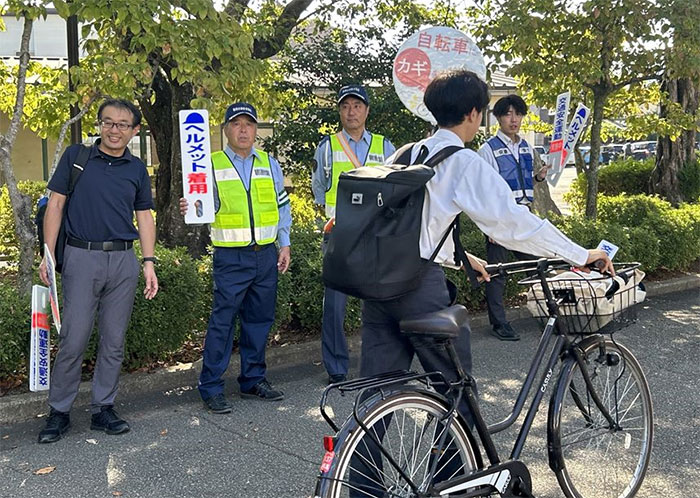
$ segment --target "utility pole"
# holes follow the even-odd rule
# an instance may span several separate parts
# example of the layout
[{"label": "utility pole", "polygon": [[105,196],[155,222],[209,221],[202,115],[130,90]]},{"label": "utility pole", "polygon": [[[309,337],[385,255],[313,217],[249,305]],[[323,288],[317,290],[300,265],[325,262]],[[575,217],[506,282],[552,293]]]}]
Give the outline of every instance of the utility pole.
[{"label": "utility pole", "polygon": [[[67,44],[68,66],[69,90],[74,92],[74,84],[70,72],[71,68],[79,65],[78,29],[77,16],[74,15],[67,18]],[[81,120],[78,120],[71,125],[71,144],[77,144],[82,142]],[[70,116],[73,117],[79,113],[79,106],[77,102],[71,106],[70,112]]]}]

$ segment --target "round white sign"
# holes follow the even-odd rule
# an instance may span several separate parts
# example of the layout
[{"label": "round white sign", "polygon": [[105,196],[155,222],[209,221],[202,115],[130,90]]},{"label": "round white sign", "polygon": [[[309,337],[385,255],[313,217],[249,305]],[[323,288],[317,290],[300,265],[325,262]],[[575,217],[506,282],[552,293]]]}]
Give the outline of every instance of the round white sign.
[{"label": "round white sign", "polygon": [[432,124],[437,123],[423,103],[424,91],[432,79],[441,72],[451,69],[465,69],[473,72],[486,82],[486,68],[483,56],[479,48],[471,38],[462,32],[449,27],[433,27],[417,31],[402,44],[394,61],[393,70],[394,87],[402,103],[413,113]]}]

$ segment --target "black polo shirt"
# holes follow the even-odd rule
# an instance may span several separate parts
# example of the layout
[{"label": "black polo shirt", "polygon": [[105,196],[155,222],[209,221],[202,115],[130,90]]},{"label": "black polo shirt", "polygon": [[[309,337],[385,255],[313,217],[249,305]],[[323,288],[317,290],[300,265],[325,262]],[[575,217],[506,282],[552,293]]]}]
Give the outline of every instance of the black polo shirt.
[{"label": "black polo shirt", "polygon": [[[67,235],[86,241],[134,240],[138,238],[138,232],[133,223],[134,211],[154,209],[150,180],[144,163],[138,158],[133,156],[127,148],[121,157],[113,157],[99,150],[99,140],[91,147],[89,159],[77,183],[69,202],[66,224]],[[66,149],[48,185],[49,190],[65,195],[68,191],[71,170],[79,152],[79,145],[72,145]]]}]

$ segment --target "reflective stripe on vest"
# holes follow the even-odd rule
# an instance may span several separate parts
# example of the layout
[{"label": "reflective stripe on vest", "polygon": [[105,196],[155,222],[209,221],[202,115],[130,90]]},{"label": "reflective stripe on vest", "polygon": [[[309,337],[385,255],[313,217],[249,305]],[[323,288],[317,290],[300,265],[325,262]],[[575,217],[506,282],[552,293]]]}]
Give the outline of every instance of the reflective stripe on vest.
[{"label": "reflective stripe on vest", "polygon": [[[343,149],[340,143],[335,135],[330,135],[330,141],[332,156],[332,178],[330,188],[326,191],[325,200],[325,207],[326,215],[330,218],[335,215],[335,211],[337,195],[337,190],[339,177],[342,172],[352,170],[354,166]],[[385,159],[384,150],[384,136],[376,134],[371,134],[372,137],[369,150],[365,161],[364,166],[376,166],[384,163]]]},{"label": "reflective stripe on vest", "polygon": [[518,150],[519,156],[519,161],[516,161],[512,153],[500,138],[496,136],[491,138],[487,141],[492,150],[497,163],[500,175],[505,179],[509,186],[517,203],[522,204],[530,204],[533,200],[534,191],[533,188],[533,158],[526,140],[522,140]]},{"label": "reflective stripe on vest", "polygon": [[246,189],[237,171],[224,151],[219,151],[212,154],[212,161],[220,203],[220,207],[210,228],[212,244],[218,247],[244,247],[254,242],[261,245],[273,243],[276,239],[279,220],[278,197],[272,175],[269,157],[265,152],[256,149],[254,159],[248,191]]}]

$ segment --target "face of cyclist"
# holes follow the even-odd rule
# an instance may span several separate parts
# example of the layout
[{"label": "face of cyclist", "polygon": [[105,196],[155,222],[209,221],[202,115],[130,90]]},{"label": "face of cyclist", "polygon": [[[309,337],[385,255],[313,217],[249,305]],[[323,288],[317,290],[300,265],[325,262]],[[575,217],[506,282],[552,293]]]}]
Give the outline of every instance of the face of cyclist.
[{"label": "face of cyclist", "polygon": [[224,132],[230,146],[237,154],[243,157],[247,157],[250,153],[253,147],[256,138],[257,130],[257,123],[248,115],[242,114],[227,122],[224,128]]},{"label": "face of cyclist", "polygon": [[123,154],[129,142],[139,132],[139,126],[133,126],[134,117],[132,113],[127,109],[111,106],[106,106],[102,110],[99,120],[101,142],[98,148],[105,153],[112,156],[119,157]]},{"label": "face of cyclist", "polygon": [[339,110],[340,118],[343,128],[350,133],[364,131],[365,125],[369,112],[369,106],[360,99],[353,96],[348,96],[341,101],[339,105]]},{"label": "face of cyclist", "polygon": [[506,114],[497,118],[502,132],[511,139],[513,139],[518,135],[522,123],[523,115],[516,112],[517,111],[511,105]]}]

